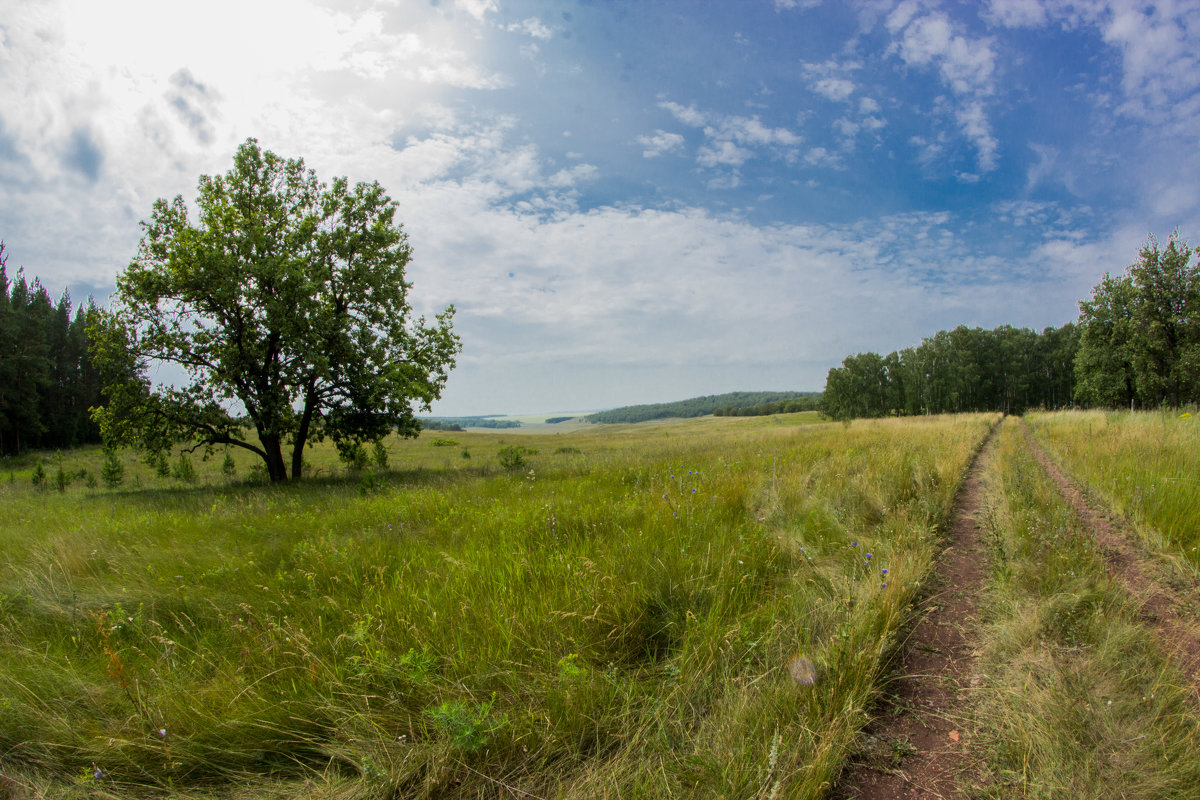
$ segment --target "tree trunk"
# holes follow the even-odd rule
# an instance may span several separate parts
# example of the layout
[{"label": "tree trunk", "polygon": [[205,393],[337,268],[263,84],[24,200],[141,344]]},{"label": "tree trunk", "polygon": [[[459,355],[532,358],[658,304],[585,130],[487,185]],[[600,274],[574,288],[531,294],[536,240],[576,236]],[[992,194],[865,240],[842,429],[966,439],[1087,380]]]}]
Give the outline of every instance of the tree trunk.
[{"label": "tree trunk", "polygon": [[272,483],[286,481],[288,476],[285,462],[282,455],[280,438],[276,435],[267,435],[259,434],[263,447],[268,474]]},{"label": "tree trunk", "polygon": [[296,433],[292,456],[292,478],[293,482],[301,480],[303,472],[303,453],[309,433],[311,423],[316,407],[316,397],[312,386],[310,385],[307,392],[304,410]]}]

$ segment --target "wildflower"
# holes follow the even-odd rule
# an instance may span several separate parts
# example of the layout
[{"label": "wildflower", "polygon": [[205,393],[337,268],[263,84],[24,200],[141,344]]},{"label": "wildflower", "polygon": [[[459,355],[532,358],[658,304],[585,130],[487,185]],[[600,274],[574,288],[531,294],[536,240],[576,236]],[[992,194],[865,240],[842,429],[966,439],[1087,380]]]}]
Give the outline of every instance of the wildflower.
[{"label": "wildflower", "polygon": [[886,568],[882,568],[881,570],[881,574],[883,575],[887,575],[888,574],[888,570]]},{"label": "wildflower", "polygon": [[887,588],[887,583],[882,583],[881,589],[885,589]]},{"label": "wildflower", "polygon": [[161,728],[158,730],[158,734],[161,738],[165,739],[167,735],[167,732],[165,728]]},{"label": "wildflower", "polygon": [[852,540],[850,544],[852,548],[853,547],[857,547],[857,543],[858,544],[856,540]]},{"label": "wildflower", "polygon": [[873,556],[873,554],[869,552],[865,554],[866,559],[870,560]]},{"label": "wildflower", "polygon": [[101,780],[103,777],[103,772],[98,766],[94,768],[93,775],[94,780]]}]

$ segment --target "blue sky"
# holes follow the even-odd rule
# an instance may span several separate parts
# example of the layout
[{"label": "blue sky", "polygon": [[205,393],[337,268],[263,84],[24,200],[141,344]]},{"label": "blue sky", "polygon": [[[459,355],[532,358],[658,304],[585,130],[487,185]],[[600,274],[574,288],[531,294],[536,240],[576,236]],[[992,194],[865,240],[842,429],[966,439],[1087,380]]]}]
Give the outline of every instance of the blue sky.
[{"label": "blue sky", "polygon": [[1039,328],[1067,323],[1102,274],[1130,264],[1148,233],[1200,237],[1200,2],[980,2],[749,0],[737,2],[535,2],[531,0],[213,0],[204,3],[0,1],[0,230],[11,260],[52,289],[105,297],[132,255],[155,197],[194,196],[198,175],[226,171],[237,145],[251,135],[282,156],[302,156],[321,176],[380,181],[397,201],[415,251],[412,302],[427,315],[453,302],[465,351],[436,413],[453,414],[583,410],[736,390],[822,388],[827,369],[852,352],[904,348],[943,327],[1010,324]]}]

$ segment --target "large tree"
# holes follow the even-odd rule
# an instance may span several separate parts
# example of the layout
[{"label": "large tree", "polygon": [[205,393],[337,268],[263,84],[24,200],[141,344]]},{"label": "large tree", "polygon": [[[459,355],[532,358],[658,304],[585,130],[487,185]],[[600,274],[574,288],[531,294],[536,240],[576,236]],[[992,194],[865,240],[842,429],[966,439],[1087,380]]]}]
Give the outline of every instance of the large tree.
[{"label": "large tree", "polygon": [[[107,442],[159,450],[180,442],[190,447],[237,446],[260,455],[272,482],[289,477],[283,449],[290,446],[290,476],[301,478],[305,445],[328,436],[342,449],[394,432],[415,436],[414,405],[425,411],[440,394],[462,345],[451,329],[452,305],[427,324],[424,318],[413,321],[404,269],[412,256],[405,231],[395,220],[396,205],[377,183],[350,185],[344,177],[324,185],[299,159],[285,160],[248,139],[239,149],[227,175],[200,177],[197,220],[193,221],[182,198],[156,201],[135,258],[118,280],[114,307],[92,328],[93,349],[106,381],[105,403],[94,411]],[[173,364],[184,377],[169,384],[151,385],[147,369],[160,363]]]},{"label": "large tree", "polygon": [[1088,300],[1080,302],[1080,346],[1075,363],[1077,390],[1081,400],[1099,405],[1122,406],[1138,401],[1147,406],[1174,405],[1200,401],[1200,263],[1192,259],[1199,250],[1191,247],[1174,232],[1164,248],[1152,234],[1140,250],[1138,259],[1120,276],[1105,275]]}]

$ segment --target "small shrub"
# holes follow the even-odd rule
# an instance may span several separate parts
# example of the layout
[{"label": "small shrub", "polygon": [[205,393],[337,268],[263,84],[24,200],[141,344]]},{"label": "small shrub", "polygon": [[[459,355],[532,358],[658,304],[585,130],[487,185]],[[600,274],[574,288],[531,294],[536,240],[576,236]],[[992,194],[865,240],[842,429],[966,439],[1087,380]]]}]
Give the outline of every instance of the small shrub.
[{"label": "small shrub", "polygon": [[230,453],[226,452],[221,468],[222,474],[227,478],[232,479],[236,474],[236,465]]},{"label": "small shrub", "polygon": [[468,752],[475,752],[487,744],[492,735],[504,728],[509,721],[505,715],[491,715],[494,696],[491,702],[479,704],[469,704],[462,700],[445,701],[425,712],[436,732],[449,739],[455,748]]},{"label": "small shrub", "polygon": [[389,459],[387,450],[382,441],[383,440],[376,440],[373,446],[373,462],[376,467],[381,470],[386,470],[388,467]]},{"label": "small shrub", "polygon": [[555,451],[556,454],[560,454],[577,455],[583,453],[578,447],[568,446],[557,447]]},{"label": "small shrub", "polygon": [[87,472],[85,480],[85,484],[88,489],[96,489],[98,486],[98,481],[95,475]]},{"label": "small shrub", "polygon": [[151,455],[150,462],[154,469],[157,476],[161,478],[166,478],[170,476],[171,472],[170,466],[165,451],[160,451]]},{"label": "small shrub", "polygon": [[193,483],[196,479],[196,474],[195,469],[190,459],[186,453],[181,453],[174,465],[171,472],[172,476],[178,480],[187,483]]},{"label": "small shrub", "polygon": [[43,465],[40,461],[35,467],[32,473],[31,478],[32,485],[38,489],[42,489],[45,487],[48,477]]},{"label": "small shrub", "polygon": [[359,493],[364,496],[382,488],[382,482],[374,472],[370,470],[366,470],[361,473],[359,481]]},{"label": "small shrub", "polygon": [[367,468],[369,462],[367,454],[361,443],[357,442],[338,442],[339,457],[348,470],[358,472]]},{"label": "small shrub", "polygon": [[252,465],[249,471],[248,479],[251,483],[258,484],[265,484],[269,482],[269,476],[265,464],[257,463]]},{"label": "small shrub", "polygon": [[118,457],[115,451],[110,450],[106,452],[104,461],[101,468],[101,477],[105,484],[110,488],[114,488],[122,483],[124,479],[124,465]]},{"label": "small shrub", "polygon": [[516,471],[525,467],[527,463],[521,448],[514,446],[508,446],[503,448],[499,451],[498,456],[502,468],[508,471]]},{"label": "small shrub", "polygon": [[60,453],[58,459],[58,466],[54,476],[54,486],[58,492],[63,493],[73,480],[73,474],[65,470],[62,464],[62,458]]},{"label": "small shrub", "polygon": [[454,440],[445,438],[435,438],[430,443],[431,446],[436,447],[448,447],[457,446],[458,443]]},{"label": "small shrub", "polygon": [[472,457],[468,449],[464,447],[461,452],[461,456],[464,460],[468,460]]}]

